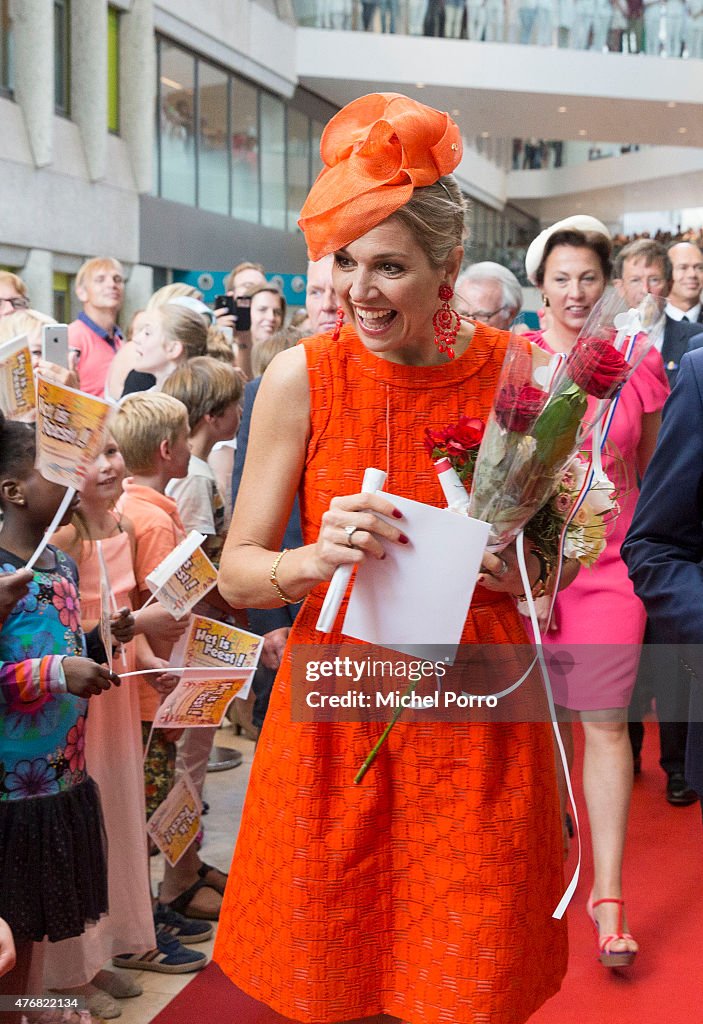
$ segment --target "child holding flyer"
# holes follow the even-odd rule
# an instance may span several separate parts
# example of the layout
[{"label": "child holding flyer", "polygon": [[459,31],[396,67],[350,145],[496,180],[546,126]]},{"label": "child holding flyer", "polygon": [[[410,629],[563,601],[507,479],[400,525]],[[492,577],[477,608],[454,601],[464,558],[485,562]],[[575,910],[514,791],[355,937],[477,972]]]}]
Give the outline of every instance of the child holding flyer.
[{"label": "child holding flyer", "polygon": [[[113,691],[91,711],[86,730],[86,751],[94,778],[100,788],[108,845],[108,878],[110,911],[90,932],[47,949],[44,971],[45,987],[83,996],[94,1014],[111,1018],[120,1012],[112,997],[122,998],[141,994],[141,987],[117,974],[100,970],[107,960],[128,950],[132,956],[149,953],[148,963],[173,970],[191,970],[191,955],[197,965],[203,958],[177,947],[158,946],[154,928],[164,924],[163,914],[153,915],[148,866],[140,707],[137,687],[132,681]],[[81,576],[82,618],[85,629],[99,622],[101,615],[101,558],[114,605],[132,607],[136,585],[133,564],[134,529],[130,521],[114,511],[125,473],[124,461],[113,438],[108,435],[101,456],[88,467],[81,493],[81,506],[73,521],[54,536],[54,542],[77,560]],[[134,616],[136,633],[150,632],[176,639],[183,628],[157,603]],[[116,658],[121,673],[135,670],[135,643],[129,643]],[[200,926],[189,931],[200,940],[204,929]],[[171,933],[176,938],[185,937],[176,924]],[[149,676],[160,684],[168,681],[167,677]]]},{"label": "child holding flyer", "polygon": [[[169,479],[186,476],[189,457],[187,411],[181,403],[164,394],[133,394],[123,401],[112,422],[112,431],[130,475],[123,483],[123,493],[117,507],[120,514],[128,517],[134,528],[134,566],[138,607],[145,604],[151,595],[146,578],[186,535],[174,501],[164,494]],[[172,785],[175,762],[174,736],[169,730],[154,731],[144,767],[147,815],[151,815],[167,795]],[[141,712],[143,743],[147,744],[154,715],[166,691],[140,679],[138,684]],[[159,636],[153,639],[149,649],[139,648],[136,653],[137,668],[148,669],[165,666],[171,654],[172,641]],[[158,666],[154,664],[151,654],[160,660]]]},{"label": "child holding flyer", "polygon": [[187,531],[197,530],[207,536],[202,548],[210,559],[217,565],[225,537],[225,503],[207,459],[216,443],[231,439],[235,436],[240,420],[240,402],[243,392],[242,378],[233,367],[210,357],[198,357],[179,368],[164,382],[163,393],[173,396],[184,404],[188,410],[191,453],[187,477],[171,481],[166,492],[176,499],[179,513]]},{"label": "child holding flyer", "polygon": [[[25,994],[34,943],[46,937],[53,942],[83,933],[86,924],[97,921],[107,909],[107,884],[102,815],[97,787],[86,771],[85,728],[89,697],[120,683],[108,667],[86,657],[86,642],[80,624],[76,566],[69,557],[49,545],[38,559],[26,593],[8,612],[0,632],[0,872],[0,915],[11,927],[16,942],[17,966],[0,980],[0,994]],[[43,478],[35,468],[35,430],[26,424],[8,421],[0,413],[0,505],[4,519],[0,535],[0,573],[14,575],[33,554],[62,501],[66,489]],[[105,653],[97,637],[90,637],[92,650],[102,662]]]},{"label": "child holding flyer", "polygon": [[[135,534],[135,573],[140,604],[144,604],[150,595],[146,578],[186,535],[174,499],[164,494],[169,480],[186,477],[190,457],[187,410],[181,402],[166,393],[133,394],[122,402],[112,424],[112,430],[131,476],[124,481],[124,493],[117,508],[133,522]],[[213,920],[217,918],[226,880],[224,873],[203,864],[192,847],[174,870],[176,882],[165,881],[161,900],[186,916]],[[150,815],[164,800],[173,784],[175,768],[175,742],[180,736],[180,730],[153,730],[145,767],[147,811]],[[143,740],[146,745],[159,701],[140,684],[140,692]],[[173,643],[154,640],[153,649],[158,657],[169,659]],[[185,631],[188,621],[185,616],[181,624]]]}]

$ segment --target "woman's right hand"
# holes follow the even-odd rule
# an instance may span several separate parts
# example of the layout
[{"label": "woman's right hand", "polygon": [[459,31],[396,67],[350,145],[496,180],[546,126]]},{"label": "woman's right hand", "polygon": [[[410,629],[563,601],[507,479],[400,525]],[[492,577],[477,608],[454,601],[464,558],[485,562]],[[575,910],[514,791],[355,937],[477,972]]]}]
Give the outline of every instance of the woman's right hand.
[{"label": "woman's right hand", "polygon": [[69,656],[64,658],[62,664],[68,692],[78,697],[88,698],[110,688],[111,685],[120,686],[120,677],[115,673],[110,671],[106,665],[100,665],[86,657]]},{"label": "woman's right hand", "polygon": [[[323,513],[320,531],[312,553],[320,580],[330,580],[339,565],[360,564],[367,556],[381,560],[386,556],[385,545],[389,543],[409,544],[409,538],[397,527],[379,517],[384,516],[392,520],[402,519],[402,513],[386,498],[378,494],[359,493],[354,495],[334,498],[327,512]],[[355,527],[352,534],[348,527]]]}]

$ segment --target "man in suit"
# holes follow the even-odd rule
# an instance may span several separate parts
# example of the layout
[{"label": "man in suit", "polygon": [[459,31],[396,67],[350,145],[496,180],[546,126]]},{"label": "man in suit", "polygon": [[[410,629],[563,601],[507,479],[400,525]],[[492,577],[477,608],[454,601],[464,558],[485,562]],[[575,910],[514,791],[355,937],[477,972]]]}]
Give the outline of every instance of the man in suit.
[{"label": "man in suit", "polygon": [[[272,686],[289,633],[301,605],[297,604],[271,609],[247,609],[251,630],[267,638],[268,642],[253,681],[255,695],[252,722],[256,731],[260,730],[267,708]],[[326,333],[334,329],[338,304],[332,277],[333,257],[328,256],[319,261],[309,263],[306,293],[306,307],[311,335]],[[234,508],[240,484],[247,451],[251,419],[255,401],[262,378],[260,377],[245,385],[242,416],[237,438],[232,483],[232,503]],[[297,495],[282,543],[283,548],[299,548],[303,543],[298,500]]]},{"label": "man in suit", "polygon": [[[694,319],[693,314],[700,315],[700,304],[694,307],[691,302],[692,293],[700,297],[703,263],[701,263],[701,279],[693,268],[697,265],[695,254],[683,255],[678,251],[692,249],[700,256],[700,250],[689,243],[678,243],[667,252],[662,244],[654,240],[643,238],[630,243],[622,248],[615,259],[613,269],[613,284],[631,306],[636,306],[647,292],[655,296],[667,297],[665,328],[661,352],[669,383],[673,386],[683,354],[703,344],[703,324]],[[674,253],[678,269],[674,269],[669,253]],[[690,315],[685,315],[682,303],[686,305]]]},{"label": "man in suit", "polygon": [[665,407],[657,448],[645,475],[634,519],[622,550],[636,592],[646,606],[649,618],[661,642],[674,645],[692,645],[678,650],[682,665],[691,679],[690,721],[685,768],[687,784],[699,795],[703,795],[703,646],[703,549],[703,348],[683,355],[680,371],[671,397]]},{"label": "man in suit", "polygon": [[[641,721],[642,710],[654,694],[656,698],[660,739],[660,765],[667,775],[666,798],[673,806],[685,806],[695,801],[696,796],[686,784],[684,773],[689,695],[689,680],[667,648],[663,639],[657,634],[656,625],[649,620],[645,636],[645,651],[630,709],[630,738],[632,743],[635,772],[639,771],[644,730]],[[660,297],[668,296],[673,283],[673,267],[665,249],[660,243],[650,239],[639,239],[625,246],[616,257],[614,268],[614,284],[631,306],[636,306],[647,292]],[[679,320],[667,315],[661,352],[670,386],[674,385],[683,354],[703,344],[703,325]]]},{"label": "man in suit", "polygon": [[679,242],[668,247],[668,255],[672,265],[672,283],[668,294],[667,315],[680,322],[701,323],[703,319],[701,307],[701,293],[703,289],[703,254],[698,246],[689,242]]}]

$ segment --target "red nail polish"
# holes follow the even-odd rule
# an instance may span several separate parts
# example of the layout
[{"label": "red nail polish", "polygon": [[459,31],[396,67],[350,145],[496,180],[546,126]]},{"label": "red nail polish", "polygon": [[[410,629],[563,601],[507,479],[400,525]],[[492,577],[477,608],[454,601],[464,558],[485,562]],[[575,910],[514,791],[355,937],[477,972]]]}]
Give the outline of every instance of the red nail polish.
[{"label": "red nail polish", "polygon": [[407,544],[409,543],[409,539],[405,534],[401,533],[398,538],[399,542],[403,544]]},{"label": "red nail polish", "polygon": [[393,512],[393,516],[398,519],[403,518],[403,515],[401,511],[394,507]]}]

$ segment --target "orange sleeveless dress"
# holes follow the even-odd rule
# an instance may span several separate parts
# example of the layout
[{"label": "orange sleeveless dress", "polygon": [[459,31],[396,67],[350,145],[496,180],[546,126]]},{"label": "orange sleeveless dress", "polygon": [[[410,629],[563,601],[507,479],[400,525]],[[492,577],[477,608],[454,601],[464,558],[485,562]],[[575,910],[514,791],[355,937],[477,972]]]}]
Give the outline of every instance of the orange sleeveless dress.
[{"label": "orange sleeveless dress", "polygon": [[[550,917],[562,894],[562,845],[550,724],[399,721],[361,785],[353,785],[354,774],[384,729],[384,722],[295,724],[291,720],[291,646],[321,642],[315,626],[326,588],[321,585],[310,594],[293,628],[258,745],[217,934],[214,958],[237,987],[279,1013],[303,1024],[324,1024],[385,1013],[415,1024],[521,1024],[560,987],[567,960],[566,924]],[[305,340],[311,399],[311,432],[300,496],[305,543],[316,540],[322,515],[335,495],[357,493],[366,466],[388,469],[387,491],[443,507],[445,501],[423,444],[424,426],[439,429],[465,415],[486,419],[509,336],[478,324],[469,349],[457,360],[439,367],[404,367],[373,356],[347,326],[336,343],[328,336]],[[524,644],[525,637],[513,599],[477,588],[464,630],[463,643]],[[325,644],[344,641],[340,632],[325,636]]]}]

